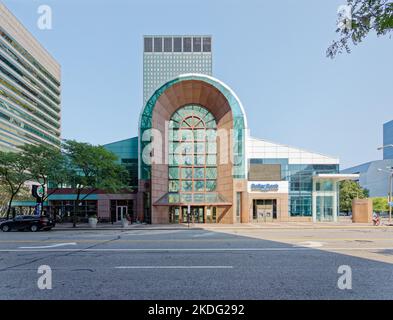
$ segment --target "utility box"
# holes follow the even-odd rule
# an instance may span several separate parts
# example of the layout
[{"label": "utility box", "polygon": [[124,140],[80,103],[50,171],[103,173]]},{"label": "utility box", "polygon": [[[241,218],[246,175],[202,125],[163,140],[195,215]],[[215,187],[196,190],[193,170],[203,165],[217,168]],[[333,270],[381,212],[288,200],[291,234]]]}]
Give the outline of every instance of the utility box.
[{"label": "utility box", "polygon": [[352,202],[352,222],[355,223],[372,223],[373,207],[372,199],[354,199]]}]

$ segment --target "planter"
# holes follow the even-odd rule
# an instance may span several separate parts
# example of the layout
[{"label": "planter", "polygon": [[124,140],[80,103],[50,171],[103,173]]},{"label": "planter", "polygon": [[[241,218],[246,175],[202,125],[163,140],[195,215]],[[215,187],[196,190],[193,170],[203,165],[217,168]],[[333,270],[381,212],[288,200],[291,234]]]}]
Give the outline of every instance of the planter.
[{"label": "planter", "polygon": [[89,222],[89,226],[92,228],[96,228],[97,224],[97,218],[90,218],[88,220]]},{"label": "planter", "polygon": [[122,227],[125,228],[129,225],[129,223],[128,219],[124,219],[126,218],[122,219]]}]

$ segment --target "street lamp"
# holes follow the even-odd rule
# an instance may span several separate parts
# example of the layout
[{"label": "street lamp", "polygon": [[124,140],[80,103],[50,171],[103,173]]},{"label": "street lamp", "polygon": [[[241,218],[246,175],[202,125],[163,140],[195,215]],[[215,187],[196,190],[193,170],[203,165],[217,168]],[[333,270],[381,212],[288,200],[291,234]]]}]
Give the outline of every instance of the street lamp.
[{"label": "street lamp", "polygon": [[384,148],[393,147],[393,144],[387,144],[389,145],[385,145],[377,148],[377,150],[383,150]]},{"label": "street lamp", "polygon": [[389,178],[388,195],[389,213],[389,224],[391,223],[392,209],[392,204],[393,180],[393,167],[385,167],[390,170],[389,171],[378,168],[377,170],[381,172],[385,172],[389,173]]}]

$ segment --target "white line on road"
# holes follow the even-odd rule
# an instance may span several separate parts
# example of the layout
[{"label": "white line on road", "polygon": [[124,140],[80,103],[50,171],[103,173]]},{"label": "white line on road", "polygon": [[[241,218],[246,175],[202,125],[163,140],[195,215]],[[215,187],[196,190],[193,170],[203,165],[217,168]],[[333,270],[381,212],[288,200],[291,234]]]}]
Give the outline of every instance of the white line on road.
[{"label": "white line on road", "polygon": [[36,248],[32,249],[0,249],[0,252],[227,252],[242,251],[246,252],[255,251],[320,251],[357,251],[380,250],[393,250],[393,247],[356,247],[350,248],[351,247],[342,248],[332,247],[330,248],[325,246],[325,250],[320,250],[312,248],[306,247],[292,247],[270,248],[91,248],[69,249],[71,248],[63,249],[45,249],[41,250]]},{"label": "white line on road", "polygon": [[316,248],[321,247],[325,244],[324,242],[310,241],[304,241],[306,242],[301,242],[294,246],[301,246],[311,248]]},{"label": "white line on road", "polygon": [[41,246],[25,247],[19,247],[19,249],[40,249],[53,248],[57,247],[73,245],[73,246],[78,244],[74,242],[70,243],[64,243],[49,245],[45,246]]},{"label": "white line on road", "polygon": [[231,269],[234,267],[232,266],[117,266],[119,267],[115,267],[115,269]]}]

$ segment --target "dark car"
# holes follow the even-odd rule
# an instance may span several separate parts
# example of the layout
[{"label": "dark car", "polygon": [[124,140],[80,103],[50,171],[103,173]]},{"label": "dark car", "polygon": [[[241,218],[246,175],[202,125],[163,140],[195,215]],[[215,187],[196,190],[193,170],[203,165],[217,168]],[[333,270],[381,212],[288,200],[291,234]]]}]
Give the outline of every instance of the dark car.
[{"label": "dark car", "polygon": [[13,230],[19,230],[17,231],[28,230],[35,232],[41,230],[50,230],[55,226],[55,222],[51,219],[45,216],[25,216],[21,215],[14,218],[15,219],[6,220],[0,223],[0,228],[3,232],[7,232]]}]

